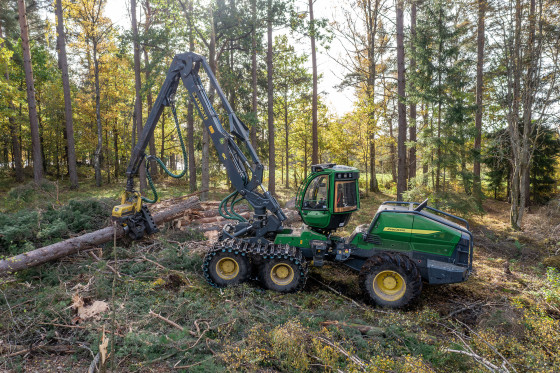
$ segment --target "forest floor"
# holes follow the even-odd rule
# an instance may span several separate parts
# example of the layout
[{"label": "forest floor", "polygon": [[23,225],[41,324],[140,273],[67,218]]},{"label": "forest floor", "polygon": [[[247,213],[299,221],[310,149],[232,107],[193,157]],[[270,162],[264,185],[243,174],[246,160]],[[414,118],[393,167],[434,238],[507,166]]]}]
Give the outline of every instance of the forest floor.
[{"label": "forest floor", "polygon": [[[119,242],[115,251],[112,243],[94,250],[93,254],[83,253],[0,279],[0,372],[85,372],[105,341],[116,340],[108,349],[108,366],[115,364],[114,372],[219,372],[223,371],[276,372],[316,371],[351,372],[419,372],[494,371],[499,372],[560,371],[560,274],[542,263],[560,248],[560,205],[556,199],[544,206],[532,207],[526,216],[522,233],[509,228],[509,204],[489,199],[484,202],[484,214],[469,217],[475,238],[474,272],[467,282],[449,285],[425,285],[419,300],[405,310],[389,310],[370,306],[360,292],[356,274],[343,266],[312,267],[306,287],[297,294],[280,294],[264,290],[253,282],[234,288],[216,289],[206,283],[201,269],[203,255],[212,242],[196,231],[175,229],[169,224],[158,235],[136,242]],[[121,187],[83,188],[77,192],[50,186],[44,191],[12,189],[1,183],[3,214],[16,214],[26,210],[59,209],[71,199],[102,197],[116,201]],[[351,228],[371,220],[379,203],[394,196],[377,194],[364,197],[360,211],[349,224]],[[185,194],[179,184],[169,184],[163,197]],[[285,201],[292,191],[280,190],[280,199]],[[8,249],[0,247],[0,255],[8,256]],[[223,192],[210,195],[217,200]]]}]

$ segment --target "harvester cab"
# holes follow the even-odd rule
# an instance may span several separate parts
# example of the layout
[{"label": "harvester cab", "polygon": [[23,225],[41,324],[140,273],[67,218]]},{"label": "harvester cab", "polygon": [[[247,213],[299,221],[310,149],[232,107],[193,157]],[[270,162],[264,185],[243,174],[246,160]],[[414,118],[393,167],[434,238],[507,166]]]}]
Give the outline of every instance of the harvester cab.
[{"label": "harvester cab", "polygon": [[311,173],[301,185],[297,194],[296,206],[303,221],[311,230],[327,235],[336,229],[344,227],[349,221],[352,213],[359,209],[359,171],[353,167],[328,163],[330,164],[319,164],[311,166]]}]

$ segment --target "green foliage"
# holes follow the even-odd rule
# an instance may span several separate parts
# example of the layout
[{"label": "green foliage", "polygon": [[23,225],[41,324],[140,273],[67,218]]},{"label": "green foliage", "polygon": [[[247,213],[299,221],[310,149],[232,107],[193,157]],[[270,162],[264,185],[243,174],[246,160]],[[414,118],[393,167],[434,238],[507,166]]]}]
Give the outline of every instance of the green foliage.
[{"label": "green foliage", "polygon": [[[556,191],[555,187],[556,181],[555,177],[557,160],[560,155],[560,141],[556,132],[542,125],[535,126],[535,133],[532,135],[537,138],[533,155],[530,165],[530,193],[533,200],[539,203],[543,203],[549,200]],[[494,192],[494,196],[497,197],[499,191],[503,190],[503,185],[510,176],[512,171],[510,159],[513,157],[512,152],[510,136],[508,129],[499,129],[487,134],[488,140],[485,150],[484,162],[489,168],[487,175],[489,186]]]},{"label": "green foliage", "polygon": [[[51,206],[46,211],[34,210],[24,210],[14,213],[8,213],[0,215],[0,253],[5,254],[16,254],[27,250],[32,246],[40,246],[54,242],[66,237],[71,233],[80,233],[100,229],[107,224],[111,209],[109,200],[87,199],[85,200],[71,200],[68,204],[56,209]],[[19,196],[26,196],[27,188],[17,188]],[[22,189],[25,193],[20,193]]]}]

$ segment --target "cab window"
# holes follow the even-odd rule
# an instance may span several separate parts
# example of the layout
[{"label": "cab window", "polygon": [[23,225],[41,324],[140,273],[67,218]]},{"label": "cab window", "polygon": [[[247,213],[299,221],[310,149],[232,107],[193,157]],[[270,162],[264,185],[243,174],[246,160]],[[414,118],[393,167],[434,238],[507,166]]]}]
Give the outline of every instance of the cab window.
[{"label": "cab window", "polygon": [[357,207],[356,184],[355,180],[350,181],[337,181],[335,184],[335,201],[334,212],[342,212],[355,210]]},{"label": "cab window", "polygon": [[328,175],[320,175],[311,181],[306,191],[303,203],[303,209],[320,210],[327,210],[328,208],[327,202],[328,190]]}]

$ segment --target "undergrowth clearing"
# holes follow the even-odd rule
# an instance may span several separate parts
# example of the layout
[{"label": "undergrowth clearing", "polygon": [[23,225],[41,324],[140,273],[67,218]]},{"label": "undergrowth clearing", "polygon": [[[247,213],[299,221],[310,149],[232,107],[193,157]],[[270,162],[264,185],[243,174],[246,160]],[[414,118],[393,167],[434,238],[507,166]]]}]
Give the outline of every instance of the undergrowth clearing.
[{"label": "undergrowth clearing", "polygon": [[[488,199],[485,204],[486,216],[471,216],[475,238],[475,272],[466,283],[443,286],[426,286],[419,301],[404,311],[385,310],[369,306],[359,290],[356,274],[341,265],[313,268],[303,292],[285,295],[262,290],[255,281],[236,288],[218,289],[210,287],[204,279],[201,267],[203,254],[211,243],[197,231],[173,229],[171,225],[164,227],[161,234],[139,242],[119,242],[115,252],[112,244],[0,279],[0,371],[86,371],[104,338],[115,338],[114,355],[109,342],[109,367],[113,361],[117,372],[222,371],[304,372],[315,371],[373,372],[540,371],[560,371],[560,276],[556,270],[543,264],[543,259],[552,255],[560,244],[560,213],[553,203],[533,210],[527,215],[525,233],[512,232],[507,226],[507,204]],[[351,222],[350,227],[370,221],[378,204],[390,196],[374,195],[363,199],[362,209]],[[108,304],[108,310],[83,319],[78,315],[76,301],[86,308],[100,301]],[[46,346],[69,346],[63,353],[48,352]],[[0,255],[23,248],[3,246]],[[60,215],[65,209],[62,204],[50,208]],[[74,234],[65,219],[59,219],[66,224],[67,234]],[[48,212],[48,207],[32,211]],[[13,346],[26,346],[18,350]]]}]

